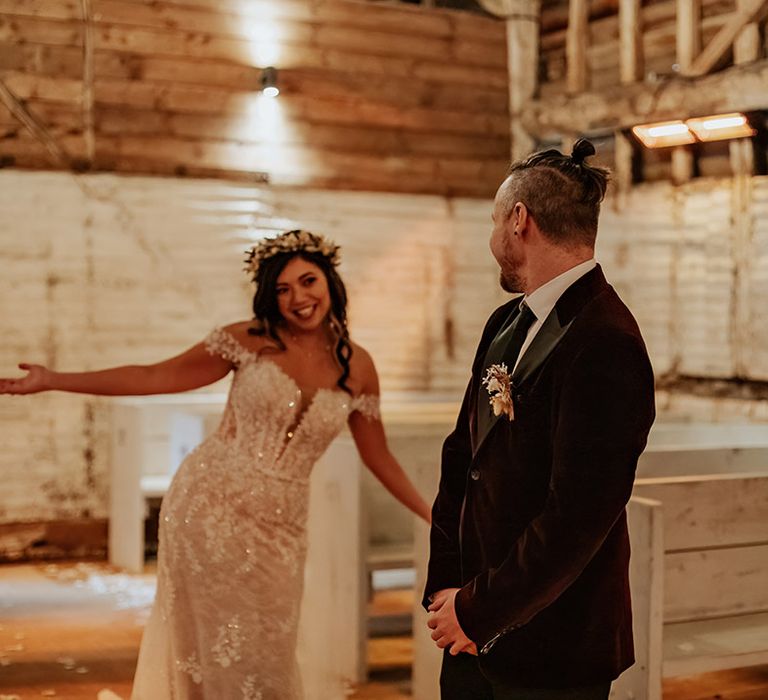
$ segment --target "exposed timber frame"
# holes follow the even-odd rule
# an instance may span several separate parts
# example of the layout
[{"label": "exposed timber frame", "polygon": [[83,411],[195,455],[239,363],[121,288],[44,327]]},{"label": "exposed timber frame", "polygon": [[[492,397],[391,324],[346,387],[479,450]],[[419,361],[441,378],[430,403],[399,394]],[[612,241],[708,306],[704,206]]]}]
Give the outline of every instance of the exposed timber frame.
[{"label": "exposed timber frame", "polygon": [[572,97],[560,96],[530,102],[520,115],[521,125],[534,139],[551,140],[574,131],[585,134],[600,132],[604,133],[628,128],[639,123],[675,119],[683,115],[703,115],[727,111],[752,111],[764,109],[768,106],[768,58],[747,64],[735,66],[714,74],[693,79],[678,77],[657,84],[637,83],[604,90],[600,92],[586,92]]}]

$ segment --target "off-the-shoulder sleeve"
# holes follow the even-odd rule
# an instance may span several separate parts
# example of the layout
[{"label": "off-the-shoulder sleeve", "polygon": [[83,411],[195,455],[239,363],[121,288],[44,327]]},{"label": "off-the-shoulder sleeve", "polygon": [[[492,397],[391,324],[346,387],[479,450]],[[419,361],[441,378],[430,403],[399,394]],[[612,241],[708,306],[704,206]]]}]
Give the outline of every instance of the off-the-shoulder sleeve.
[{"label": "off-the-shoulder sleeve", "polygon": [[351,412],[358,412],[362,415],[370,420],[378,420],[381,418],[380,401],[380,396],[372,394],[362,394],[353,399],[351,407]]},{"label": "off-the-shoulder sleeve", "polygon": [[244,350],[231,334],[221,327],[217,327],[205,338],[204,345],[207,351],[212,355],[217,355],[227,360],[237,366],[241,364],[243,359]]}]

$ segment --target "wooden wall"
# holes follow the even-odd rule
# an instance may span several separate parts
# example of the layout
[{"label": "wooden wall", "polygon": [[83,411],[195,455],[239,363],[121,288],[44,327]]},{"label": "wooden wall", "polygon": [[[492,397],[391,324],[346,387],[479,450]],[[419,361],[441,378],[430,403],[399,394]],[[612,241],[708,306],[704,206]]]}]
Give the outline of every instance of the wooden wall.
[{"label": "wooden wall", "polygon": [[[478,196],[493,195],[509,157],[506,40],[504,22],[460,12],[337,0],[0,0],[0,165],[27,168],[67,168],[149,174],[207,176],[258,181],[264,173],[276,185]],[[282,94],[275,101],[257,95],[262,67],[276,65]]]},{"label": "wooden wall", "polygon": [[[678,74],[676,50],[677,27],[677,0],[643,0],[641,10],[642,51],[644,62],[643,77],[652,85],[668,77]],[[590,0],[587,56],[588,70],[588,89],[596,91],[620,85],[619,62],[619,33],[618,0]],[[540,94],[544,98],[564,93],[566,88],[566,30],[569,4],[564,0],[545,0],[542,10],[541,37]],[[704,46],[736,12],[737,0],[702,0],[702,41]],[[721,68],[734,64],[730,54],[716,66]],[[767,57],[764,40],[758,58]],[[761,31],[765,33],[765,20]]]}]

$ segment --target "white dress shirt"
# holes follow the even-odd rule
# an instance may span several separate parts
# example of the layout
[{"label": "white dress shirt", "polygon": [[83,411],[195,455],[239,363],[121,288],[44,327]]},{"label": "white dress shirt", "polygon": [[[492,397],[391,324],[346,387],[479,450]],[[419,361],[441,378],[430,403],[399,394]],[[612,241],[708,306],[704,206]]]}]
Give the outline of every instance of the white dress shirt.
[{"label": "white dress shirt", "polygon": [[593,258],[571,268],[538,288],[529,295],[525,296],[521,301],[527,304],[536,317],[536,319],[529,329],[525,340],[523,344],[513,371],[517,366],[538,332],[562,295],[573,283],[596,267],[597,261]]}]

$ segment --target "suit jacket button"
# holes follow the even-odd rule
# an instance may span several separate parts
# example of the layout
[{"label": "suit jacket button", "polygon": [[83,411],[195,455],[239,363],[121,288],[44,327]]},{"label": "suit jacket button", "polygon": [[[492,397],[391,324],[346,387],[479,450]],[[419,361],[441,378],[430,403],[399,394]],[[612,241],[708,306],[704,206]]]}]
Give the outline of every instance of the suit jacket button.
[{"label": "suit jacket button", "polygon": [[480,479],[480,474],[479,470],[475,469],[471,469],[470,476],[472,480],[477,481]]}]

